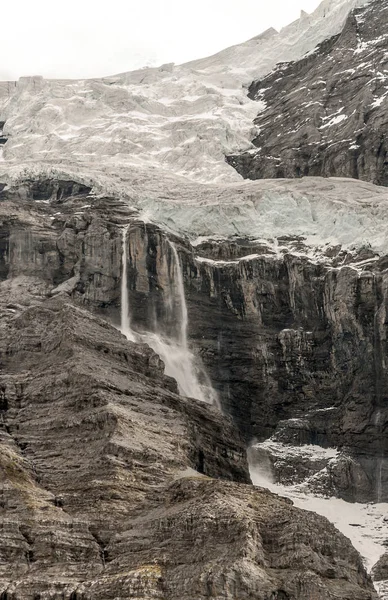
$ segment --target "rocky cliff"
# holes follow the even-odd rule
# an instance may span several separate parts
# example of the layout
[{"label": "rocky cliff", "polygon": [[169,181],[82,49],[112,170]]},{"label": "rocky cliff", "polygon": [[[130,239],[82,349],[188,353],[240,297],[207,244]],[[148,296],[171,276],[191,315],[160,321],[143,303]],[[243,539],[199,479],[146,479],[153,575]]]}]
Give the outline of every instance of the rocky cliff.
[{"label": "rocky cliff", "polygon": [[387,90],[388,72],[387,47],[388,5],[385,0],[374,0],[364,7],[358,8],[351,12],[341,33],[326,40],[298,61],[280,64],[265,77],[252,83],[249,89],[250,98],[260,101],[261,110],[254,122],[258,133],[253,139],[254,149],[238,154],[229,155],[227,160],[244,177],[255,179],[311,176],[315,175],[358,178],[380,185],[388,185],[387,152],[387,117],[388,97]]},{"label": "rocky cliff", "polygon": [[[376,597],[357,551],[323,518],[294,508],[290,502],[250,486],[244,443],[231,421],[210,405],[177,395],[176,382],[165,375],[162,361],[147,345],[131,343],[111,324],[81,307],[89,302],[61,281],[50,235],[58,241],[64,231],[48,227],[43,251],[38,252],[37,239],[43,242],[37,219],[28,201],[20,218],[30,218],[32,230],[25,224],[22,244],[7,265],[14,274],[1,282],[1,405],[0,590],[3,600],[143,598],[178,599],[207,598],[275,598],[372,600]],[[30,276],[21,272],[21,255],[34,269]],[[81,202],[75,185],[67,202]],[[47,292],[54,280],[66,291],[56,291]],[[19,271],[11,262],[18,257]]]},{"label": "rocky cliff", "polygon": [[[336,460],[309,471],[309,476],[320,473],[318,488],[352,501],[387,500],[387,381],[385,372],[387,296],[386,260],[367,247],[354,251],[328,246],[320,259],[309,258],[302,239],[279,238],[277,247],[239,238],[226,242],[208,240],[193,246],[186,240],[172,236],[177,245],[188,311],[188,335],[202,373],[206,373],[218,395],[223,411],[232,417],[247,445],[254,439],[259,443],[271,438],[274,442],[295,445],[315,444],[324,448],[335,448],[341,451]],[[5,314],[12,313],[19,304],[15,296],[22,295],[24,303],[33,304],[35,297],[65,295],[120,325],[123,224],[130,223],[127,238],[128,277],[127,290],[134,330],[154,332],[169,340],[179,329],[179,318],[171,303],[175,303],[176,261],[167,235],[159,226],[140,222],[136,214],[121,201],[91,193],[90,188],[68,181],[28,181],[2,191],[2,284]]]}]

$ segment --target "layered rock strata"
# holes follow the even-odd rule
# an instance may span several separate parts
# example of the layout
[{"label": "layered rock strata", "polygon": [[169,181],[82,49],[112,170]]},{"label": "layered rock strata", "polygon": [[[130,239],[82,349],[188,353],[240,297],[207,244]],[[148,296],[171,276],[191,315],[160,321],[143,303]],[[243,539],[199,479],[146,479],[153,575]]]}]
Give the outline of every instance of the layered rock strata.
[{"label": "layered rock strata", "polygon": [[144,598],[177,599],[237,597],[278,598],[325,599],[372,600],[376,597],[356,550],[324,518],[292,508],[292,503],[250,486],[243,443],[231,421],[206,404],[176,395],[176,382],[164,375],[162,362],[148,346],[128,342],[119,331],[100,318],[72,304],[62,295],[15,312],[1,323],[1,467],[0,592],[6,600]]},{"label": "layered rock strata", "polygon": [[[222,243],[207,241],[193,247],[186,241],[175,237],[183,275],[188,313],[188,332],[192,347],[218,393],[224,412],[232,417],[248,444],[253,438],[260,442],[274,435],[275,442],[294,445],[314,444],[342,449],[343,456],[334,469],[328,488],[348,500],[385,500],[387,496],[387,437],[386,324],[387,296],[386,259],[366,248],[352,252],[329,246],[319,259],[308,258],[302,238],[279,238],[277,247],[237,238]],[[18,310],[18,301],[32,305],[43,296],[55,296],[62,293],[119,324],[123,224],[128,224],[128,293],[133,328],[142,331],[155,331],[167,337],[173,335],[180,323],[170,304],[176,261],[165,232],[155,225],[140,223],[123,202],[108,197],[96,197],[77,183],[38,181],[4,191],[0,209],[3,215],[1,268],[2,314],[6,317]]]},{"label": "layered rock strata", "polygon": [[150,493],[159,490],[181,472],[198,469],[201,474],[244,482],[249,482],[244,447],[231,423],[221,418],[217,410],[177,395],[176,382],[164,375],[164,364],[148,346],[129,343],[112,325],[58,298],[42,304],[37,304],[2,322],[1,343],[1,509],[3,522],[1,532],[1,590],[7,598],[35,598],[33,592],[47,598],[63,597],[61,593],[74,590],[75,583],[100,576],[109,558],[105,548],[123,520],[134,516]]}]

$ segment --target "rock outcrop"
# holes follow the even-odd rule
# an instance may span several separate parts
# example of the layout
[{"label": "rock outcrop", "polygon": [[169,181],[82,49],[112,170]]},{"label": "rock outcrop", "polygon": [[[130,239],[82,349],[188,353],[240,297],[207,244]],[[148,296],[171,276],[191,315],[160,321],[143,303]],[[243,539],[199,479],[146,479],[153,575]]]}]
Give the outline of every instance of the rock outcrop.
[{"label": "rock outcrop", "polygon": [[[377,596],[358,551],[325,518],[296,508],[291,501],[252,485],[247,462],[257,483],[266,468],[273,482],[296,487],[301,495],[312,492],[359,502],[388,501],[388,381],[387,377],[388,239],[385,229],[387,189],[360,182],[325,180],[242,182],[223,155],[246,146],[255,106],[263,108],[251,131],[255,148],[226,159],[240,174],[251,179],[329,175],[353,177],[388,186],[386,147],[387,69],[387,0],[328,2],[278,33],[273,30],[210,58],[177,67],[171,65],[92,81],[47,81],[38,76],[0,84],[0,240],[0,600],[206,600],[376,600]],[[382,599],[387,587],[385,555],[372,570]],[[385,547],[383,516],[375,505],[374,530],[380,528],[374,551]],[[183,388],[179,371],[192,383]],[[249,65],[252,50],[258,54],[255,65]],[[246,82],[257,76],[246,97]]]},{"label": "rock outcrop", "polygon": [[379,560],[374,567],[373,570],[374,577],[377,582],[383,581],[387,581],[388,583],[388,553],[385,553]]},{"label": "rock outcrop", "polygon": [[386,600],[388,597],[388,553],[385,553],[379,560],[374,567],[372,571],[376,587],[379,592],[379,596],[382,600]]},{"label": "rock outcrop", "polygon": [[[236,420],[248,441],[255,437],[259,442],[274,435],[277,440],[290,445],[316,444],[325,447],[339,447],[356,460],[348,460],[337,478],[337,493],[349,500],[381,500],[387,497],[387,384],[385,372],[386,340],[387,281],[383,260],[366,263],[363,267],[326,265],[286,251],[281,256],[263,255],[233,263],[196,262],[194,270],[187,269],[189,289],[188,300],[194,314],[192,323],[201,322],[199,333],[193,332],[202,348],[202,356],[212,380],[221,391],[224,409]],[[204,319],[207,310],[212,316]],[[204,296],[209,298],[204,308]],[[201,306],[201,316],[195,306]]]},{"label": "rock outcrop", "polygon": [[252,179],[269,178],[289,178],[315,175],[358,178],[380,185],[388,185],[387,132],[388,110],[388,96],[387,92],[388,72],[387,48],[388,6],[386,0],[375,0],[351,12],[341,33],[324,41],[315,50],[296,62],[279,64],[274,71],[262,79],[252,83],[249,90],[250,97],[266,105],[254,121],[258,133],[252,141],[256,148],[242,153],[228,156],[227,160],[243,177]]},{"label": "rock outcrop", "polygon": [[111,324],[57,298],[25,309],[21,314],[2,322],[1,333],[1,506],[2,520],[1,539],[1,591],[8,598],[34,598],[33,592],[48,598],[60,597],[69,588],[68,583],[92,579],[101,573],[108,556],[104,549],[122,521],[134,516],[151,492],[155,493],[186,470],[213,477],[249,483],[244,447],[231,423],[205,404],[177,396],[176,381],[164,376],[164,364],[148,346],[129,343]]}]

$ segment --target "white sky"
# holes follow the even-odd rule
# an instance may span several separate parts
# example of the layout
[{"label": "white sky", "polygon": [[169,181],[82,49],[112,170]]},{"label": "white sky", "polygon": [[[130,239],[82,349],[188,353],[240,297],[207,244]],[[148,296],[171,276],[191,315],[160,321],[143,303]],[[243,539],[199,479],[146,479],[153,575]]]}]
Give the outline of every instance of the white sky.
[{"label": "white sky", "polygon": [[0,79],[13,79],[27,75],[42,75],[46,77],[96,77],[127,71],[147,65],[157,65],[167,62],[180,63],[212,54],[228,46],[245,41],[272,26],[278,29],[299,17],[301,8],[311,13],[318,5],[321,0],[192,0],[188,1],[182,0],[3,0],[1,14],[1,50]]}]

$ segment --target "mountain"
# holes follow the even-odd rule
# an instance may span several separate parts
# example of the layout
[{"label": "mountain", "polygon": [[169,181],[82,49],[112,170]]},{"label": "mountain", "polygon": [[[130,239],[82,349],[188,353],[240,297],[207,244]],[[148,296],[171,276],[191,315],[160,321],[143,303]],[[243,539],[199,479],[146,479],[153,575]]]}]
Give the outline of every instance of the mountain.
[{"label": "mountain", "polygon": [[[292,133],[280,135],[289,120],[309,119],[309,130],[315,127],[305,96],[315,97],[317,84],[332,62],[337,73],[348,69],[353,55],[355,73],[338,81],[343,104],[357,111],[346,120],[354,138],[367,101],[368,52],[382,62],[383,33],[385,2],[325,0],[317,10],[278,32],[272,30],[211,57],[183,65],[164,65],[96,80],[56,81],[36,77],[0,83],[0,481],[0,600],[158,598],[162,600],[221,598],[272,600],[376,600],[373,576],[381,598],[386,597],[385,555],[388,536],[387,387],[388,242],[386,228],[388,189],[367,175],[364,182],[327,171],[299,178],[290,149]],[[370,150],[378,136],[384,136],[384,100],[366,123],[358,155],[366,173],[384,174],[382,164]],[[265,180],[256,169],[270,167],[274,139],[286,179],[271,171]],[[340,137],[345,118],[322,127],[316,129]],[[337,98],[332,84],[325,100],[329,116]],[[256,144],[262,134],[269,144],[260,161]],[[307,90],[292,98],[301,74]],[[342,150],[338,158],[346,176],[347,154]],[[355,22],[362,36],[354,46]],[[384,95],[379,82],[373,102]]]},{"label": "mountain", "polygon": [[262,109],[255,120],[258,133],[253,140],[256,149],[227,157],[228,161],[245,177],[252,179],[317,175],[355,178],[386,186],[388,182],[387,138],[388,74],[387,49],[388,4],[383,0],[379,0],[351,12],[341,33],[326,40],[300,60],[282,64],[265,77],[253,82],[249,91],[250,97],[258,101]]}]

